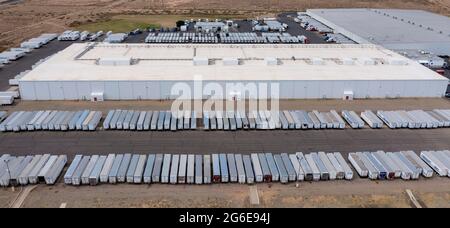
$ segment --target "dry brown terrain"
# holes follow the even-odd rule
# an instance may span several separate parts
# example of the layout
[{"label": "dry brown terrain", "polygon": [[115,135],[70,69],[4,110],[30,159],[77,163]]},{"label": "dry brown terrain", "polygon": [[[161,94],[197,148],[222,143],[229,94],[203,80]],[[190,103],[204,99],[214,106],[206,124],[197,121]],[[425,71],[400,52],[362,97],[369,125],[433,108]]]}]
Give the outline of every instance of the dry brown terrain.
[{"label": "dry brown terrain", "polygon": [[[283,110],[289,110],[296,109],[309,110],[329,111],[330,109],[343,110],[351,110],[359,112],[366,110],[396,110],[401,109],[410,110],[421,109],[425,110],[440,109],[450,109],[450,100],[438,98],[403,98],[401,99],[366,99],[347,101],[333,99],[325,100],[308,99],[302,100],[280,100],[279,107]],[[42,110],[72,110],[91,109],[106,112],[112,109],[147,110],[170,110],[173,101],[161,101],[143,100],[141,101],[106,101],[102,102],[78,101],[21,101],[12,106],[4,106],[0,107],[0,111],[6,111],[10,112],[17,111]],[[229,104],[224,103],[224,107]]]},{"label": "dry brown terrain", "polygon": [[312,8],[357,7],[424,9],[450,16],[450,0],[337,0],[333,1],[325,0],[252,0],[247,1],[233,0],[116,0],[80,0],[76,1],[66,0],[10,0],[8,1],[0,1],[0,43],[0,50],[17,44],[24,40],[38,35],[45,32],[60,32],[68,28],[82,24],[108,20],[117,15],[159,15],[163,14],[168,15],[209,15],[245,15],[250,17],[285,11],[297,11]]},{"label": "dry brown terrain", "polygon": [[[255,184],[259,197],[260,205],[251,205],[250,200],[250,187],[246,185],[232,184],[219,184],[206,186],[182,185],[132,185],[128,184],[73,187],[60,184],[53,186],[39,186],[28,195],[21,206],[26,207],[60,207],[64,202],[69,207],[136,207],[143,208],[154,207],[158,208],[169,207],[294,207],[388,207],[400,208],[414,207],[404,190],[410,189],[423,207],[450,207],[450,179],[434,177],[417,181],[372,181],[357,178],[351,181],[333,181],[309,183],[305,182],[300,183],[298,189],[294,183],[283,185],[278,183],[270,184]],[[0,189],[0,207],[8,207],[16,198],[21,188],[17,188],[15,193],[8,189]]]}]

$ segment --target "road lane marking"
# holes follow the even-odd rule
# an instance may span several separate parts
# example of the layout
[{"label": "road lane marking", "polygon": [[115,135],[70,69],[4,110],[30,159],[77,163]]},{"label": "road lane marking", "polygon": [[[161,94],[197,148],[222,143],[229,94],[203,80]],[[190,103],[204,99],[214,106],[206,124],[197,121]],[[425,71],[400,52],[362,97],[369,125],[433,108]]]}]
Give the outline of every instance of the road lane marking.
[{"label": "road lane marking", "polygon": [[37,186],[38,185],[33,185],[35,186],[28,186],[23,188],[23,191],[20,192],[18,197],[17,198],[13,203],[11,206],[11,208],[21,208],[24,202],[28,196]]},{"label": "road lane marking", "polygon": [[406,189],[406,192],[410,200],[416,208],[422,208],[422,207],[415,197],[410,189]]},{"label": "road lane marking", "polygon": [[250,186],[250,204],[253,205],[259,205],[260,201],[259,202],[259,197],[256,185],[252,185],[254,186]]}]

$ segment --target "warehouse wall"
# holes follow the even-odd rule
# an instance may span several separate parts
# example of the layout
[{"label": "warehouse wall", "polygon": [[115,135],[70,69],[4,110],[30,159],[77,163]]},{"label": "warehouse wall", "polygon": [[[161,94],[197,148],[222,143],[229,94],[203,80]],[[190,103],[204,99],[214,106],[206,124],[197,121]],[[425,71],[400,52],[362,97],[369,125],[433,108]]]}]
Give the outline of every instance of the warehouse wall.
[{"label": "warehouse wall", "polygon": [[[417,80],[397,81],[393,80],[385,81],[370,81],[366,80],[346,81],[342,80],[336,81],[308,80],[310,81],[279,81],[279,87],[280,93],[279,95],[281,99],[319,99],[323,98],[332,99],[341,99],[345,90],[349,90],[353,91],[355,98],[385,98],[408,97],[442,97],[446,90],[448,84],[448,80]],[[173,85],[178,82],[170,81],[19,81],[21,96],[23,100],[89,100],[92,92],[104,92],[105,100],[121,100],[152,99],[156,100],[163,99],[173,99],[177,97],[170,97],[170,92]],[[225,89],[226,81],[213,81],[219,84]],[[193,89],[193,81],[185,81]],[[203,81],[203,86],[209,82]],[[242,83],[249,83],[249,81],[242,81]],[[266,81],[260,81],[258,82],[270,83]]]}]

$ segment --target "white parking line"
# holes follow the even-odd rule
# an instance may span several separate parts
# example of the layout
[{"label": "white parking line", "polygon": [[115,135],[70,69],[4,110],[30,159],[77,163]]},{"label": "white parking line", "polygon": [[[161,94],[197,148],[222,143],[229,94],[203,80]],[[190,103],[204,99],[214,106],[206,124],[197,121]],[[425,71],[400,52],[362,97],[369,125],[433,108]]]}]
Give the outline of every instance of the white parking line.
[{"label": "white parking line", "polygon": [[415,197],[410,189],[406,189],[406,192],[409,198],[416,208],[422,208],[422,207]]},{"label": "white parking line", "polygon": [[250,204],[253,205],[259,205],[260,201],[259,203],[259,197],[256,185],[252,185],[254,186],[250,186]]}]

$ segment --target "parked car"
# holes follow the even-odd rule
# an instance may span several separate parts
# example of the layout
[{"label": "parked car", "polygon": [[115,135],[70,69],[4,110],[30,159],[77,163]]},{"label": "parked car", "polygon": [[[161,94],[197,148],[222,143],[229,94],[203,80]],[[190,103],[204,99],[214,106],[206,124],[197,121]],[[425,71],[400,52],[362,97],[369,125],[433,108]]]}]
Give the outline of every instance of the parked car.
[{"label": "parked car", "polygon": [[445,75],[445,70],[443,69],[439,69],[435,71],[438,72],[436,73],[443,75]]},{"label": "parked car", "polygon": [[445,96],[446,98],[450,98],[450,93],[446,93]]},{"label": "parked car", "polygon": [[135,35],[143,33],[142,32],[142,30],[138,28],[139,29],[136,29],[130,32],[129,35]]}]

